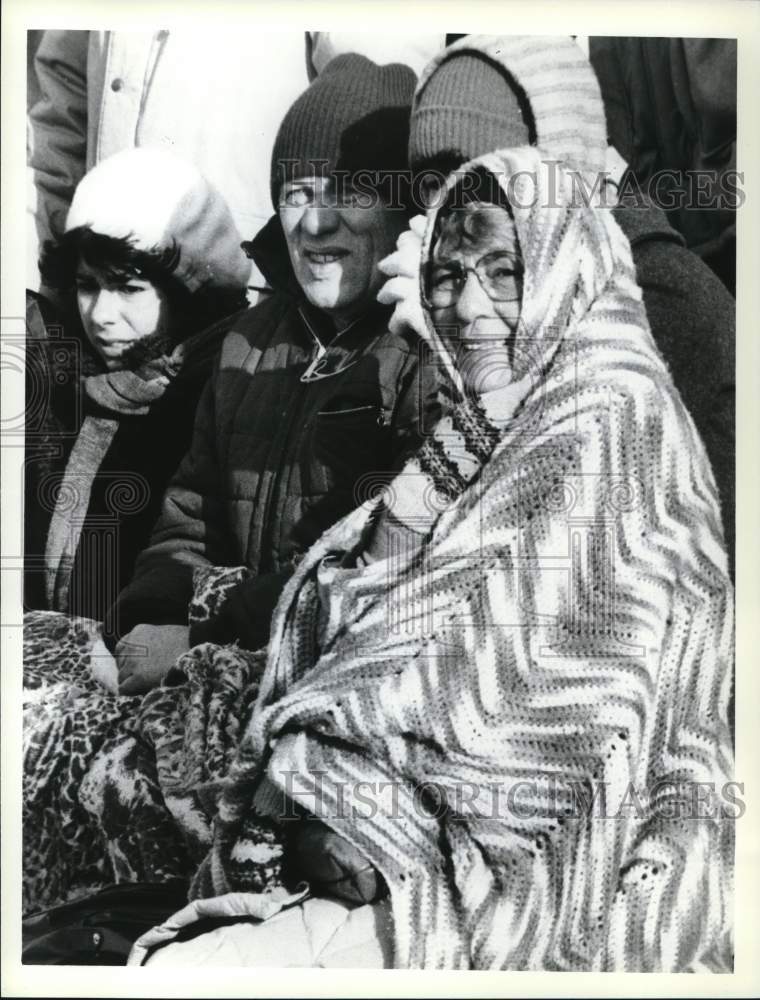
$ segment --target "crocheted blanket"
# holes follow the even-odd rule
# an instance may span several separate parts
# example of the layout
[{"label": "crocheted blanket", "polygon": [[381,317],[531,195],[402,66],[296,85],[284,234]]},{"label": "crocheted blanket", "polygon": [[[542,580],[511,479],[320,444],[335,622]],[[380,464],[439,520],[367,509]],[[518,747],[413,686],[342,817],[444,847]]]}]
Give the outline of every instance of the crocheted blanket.
[{"label": "crocheted blanket", "polygon": [[425,544],[358,568],[351,557],[363,545],[376,504],[370,501],[328,531],[305,557],[278,605],[261,692],[220,803],[214,843],[194,882],[196,896],[235,889],[230,866],[246,818],[283,809],[283,795],[294,797],[363,851],[388,882],[393,907],[397,967],[663,971],[731,968],[733,812],[725,808],[733,760],[727,717],[732,657],[733,608],[715,486],[702,444],[650,336],[627,243],[608,211],[573,205],[569,178],[530,150],[486,157],[476,165],[502,177],[525,173],[515,186],[514,216],[525,266],[522,338],[513,346],[515,375],[531,374],[531,387],[480,475],[442,511]]}]

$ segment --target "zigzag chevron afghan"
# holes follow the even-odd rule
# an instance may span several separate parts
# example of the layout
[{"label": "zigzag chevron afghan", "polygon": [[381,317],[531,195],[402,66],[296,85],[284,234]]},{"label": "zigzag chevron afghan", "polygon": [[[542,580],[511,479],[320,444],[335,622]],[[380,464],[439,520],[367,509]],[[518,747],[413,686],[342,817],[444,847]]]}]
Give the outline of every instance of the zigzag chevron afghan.
[{"label": "zigzag chevron afghan", "polygon": [[[560,204],[547,204],[549,177],[537,150],[522,150],[478,161],[501,177],[532,170],[538,197],[529,207],[527,176],[514,215],[525,263],[524,344],[516,350],[515,376],[532,373],[531,387],[483,470],[438,518],[427,543],[359,568],[343,568],[340,561],[360,544],[372,510],[362,507],[331,529],[305,557],[278,606],[261,694],[222,804],[216,844],[207,866],[216,892],[226,891],[225,856],[247,811],[265,801],[265,786],[309,788],[323,772],[319,801],[325,819],[367,855],[391,888],[398,967],[662,971],[731,969],[731,889],[733,822],[712,806],[710,818],[695,818],[693,783],[712,783],[718,794],[733,775],[727,712],[733,650],[733,600],[713,478],[701,442],[650,336],[626,240],[606,210],[571,207],[567,175],[556,176]],[[579,790],[590,797],[603,786],[607,804],[577,808]],[[370,782],[372,810],[350,791]]]}]

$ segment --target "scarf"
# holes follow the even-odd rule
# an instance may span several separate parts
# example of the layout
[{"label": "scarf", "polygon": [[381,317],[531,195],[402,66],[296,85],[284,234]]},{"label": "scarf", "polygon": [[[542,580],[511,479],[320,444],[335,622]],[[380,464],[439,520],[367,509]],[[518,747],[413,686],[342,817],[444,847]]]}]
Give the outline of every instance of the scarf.
[{"label": "scarf", "polygon": [[[221,802],[214,846],[202,872],[217,892],[229,891],[224,868],[246,814],[281,808],[283,793],[310,809],[364,853],[390,886],[397,968],[670,971],[731,969],[732,812],[725,808],[733,762],[727,715],[733,646],[733,604],[715,485],[701,442],[650,336],[627,241],[606,209],[573,206],[568,177],[540,161],[538,150],[518,150],[477,160],[501,179],[525,171],[516,188],[515,222],[524,261],[523,341],[515,344],[515,380],[531,383],[479,474],[444,505],[422,546],[401,547],[369,565],[346,567],[346,555],[361,545],[378,506],[371,500],[332,527],[303,559],[277,607],[261,692]],[[425,255],[436,215],[431,211]]]},{"label": "scarf", "polygon": [[[69,456],[61,482],[57,489],[47,536],[45,556],[47,601],[49,609],[65,612],[68,608],[71,577],[90,502],[94,481],[113,442],[123,418],[145,416],[175,378],[194,375],[201,368],[209,365],[230,322],[229,317],[212,327],[191,336],[175,347],[171,354],[152,359],[135,371],[125,370],[87,375],[81,379],[85,417]],[[136,513],[141,507],[138,485],[128,487],[136,491],[131,500],[131,510]]]}]

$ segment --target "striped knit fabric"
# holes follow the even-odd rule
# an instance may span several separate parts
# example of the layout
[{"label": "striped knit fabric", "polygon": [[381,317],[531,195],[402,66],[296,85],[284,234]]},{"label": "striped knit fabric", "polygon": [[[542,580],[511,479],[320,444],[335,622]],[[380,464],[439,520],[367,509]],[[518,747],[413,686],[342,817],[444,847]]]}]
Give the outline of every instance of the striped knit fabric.
[{"label": "striped knit fabric", "polygon": [[216,893],[229,890],[224,867],[241,823],[254,806],[275,808],[273,785],[289,793],[320,785],[313,808],[367,856],[389,883],[393,910],[397,967],[560,970],[678,971],[731,969],[733,821],[722,813],[721,794],[733,771],[727,712],[732,656],[733,607],[714,481],[701,443],[650,337],[626,239],[607,211],[568,208],[567,177],[559,178],[560,207],[544,208],[548,177],[534,149],[481,161],[499,174],[535,170],[539,197],[532,207],[514,211],[525,266],[524,349],[516,351],[516,368],[532,374],[531,386],[481,473],[438,517],[424,550],[398,551],[365,567],[342,568],[343,556],[359,547],[373,511],[361,507],[327,532],[305,557],[278,606],[262,690],[220,809],[215,848],[204,867]]},{"label": "striped knit fabric", "polygon": [[[478,124],[469,124],[482,108],[482,103],[474,108],[466,99],[472,95],[463,87],[458,100],[456,95],[448,95],[445,106],[429,106],[426,90],[429,81],[441,65],[466,53],[489,59],[497,66],[507,69],[526,93],[535,120],[537,145],[549,155],[574,169],[588,173],[593,177],[605,169],[607,141],[606,123],[599,85],[589,62],[577,44],[570,37],[498,36],[469,35],[442,51],[427,65],[418,82],[413,105],[410,144],[410,160],[412,167],[448,148],[447,133],[462,140],[469,129],[478,130]],[[478,156],[490,147],[473,135],[469,155]],[[492,122],[491,131],[510,133],[510,119],[506,114],[502,123]],[[504,141],[503,146],[515,146],[515,141]]]}]

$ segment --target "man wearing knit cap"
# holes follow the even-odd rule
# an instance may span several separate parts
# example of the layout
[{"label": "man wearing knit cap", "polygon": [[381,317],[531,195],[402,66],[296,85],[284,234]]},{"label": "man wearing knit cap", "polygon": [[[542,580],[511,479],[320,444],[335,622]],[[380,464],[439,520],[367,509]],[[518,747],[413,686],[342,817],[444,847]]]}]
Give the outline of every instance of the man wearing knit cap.
[{"label": "man wearing knit cap", "polygon": [[[601,181],[607,160],[606,125],[599,86],[587,57],[570,37],[490,36],[466,36],[436,56],[423,71],[415,93],[410,130],[410,165],[418,181],[436,181],[470,160],[496,150],[536,144],[550,159],[563,162],[579,173],[579,191],[606,193]],[[735,315],[733,298],[706,265],[685,247],[684,240],[668,223],[664,213],[650,201],[638,200],[636,204],[622,203],[613,208],[615,220],[629,239],[652,333],[706,447],[719,491],[729,560],[733,566],[735,489],[734,384]],[[427,197],[435,198],[435,183],[427,188]],[[384,289],[381,300],[394,301]]]},{"label": "man wearing knit cap", "polygon": [[[112,640],[123,636],[115,652],[122,669],[147,647],[142,656],[143,690],[157,684],[182,650],[201,641],[236,642],[255,650],[266,644],[272,610],[299,558],[326,528],[357,505],[366,476],[389,471],[405,453],[418,447],[421,403],[416,335],[388,332],[389,310],[374,299],[384,277],[376,267],[408,224],[408,212],[390,205],[397,171],[406,166],[409,114],[416,77],[407,66],[378,66],[363,56],[350,54],[335,58],[285,116],[276,139],[271,170],[271,191],[276,213],[252,244],[245,245],[276,293],[236,319],[228,332],[215,372],[200,402],[192,446],[169,488],[151,542],[138,561],[134,578],[114,606]],[[203,603],[197,589],[214,567],[221,567],[225,599],[188,623],[188,605]]]},{"label": "man wearing knit cap", "polygon": [[312,86],[295,102],[278,131],[272,158],[271,187],[273,202],[286,239],[292,269],[308,301],[332,315],[338,329],[365,308],[383,280],[375,265],[391,249],[407,221],[398,199],[397,181],[406,172],[410,90],[415,82],[413,72],[398,63],[378,68],[365,57],[349,53],[334,60]]}]

